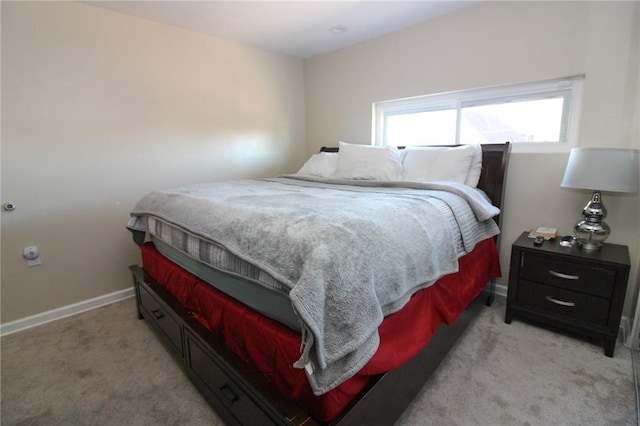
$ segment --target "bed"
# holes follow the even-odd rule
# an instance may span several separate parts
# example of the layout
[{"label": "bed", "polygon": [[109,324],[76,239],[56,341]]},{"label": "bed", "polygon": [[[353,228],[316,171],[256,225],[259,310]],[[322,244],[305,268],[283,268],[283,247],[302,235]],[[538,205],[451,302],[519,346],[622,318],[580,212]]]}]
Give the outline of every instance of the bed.
[{"label": "bed", "polygon": [[[490,303],[493,279],[500,274],[496,245],[509,147],[509,143],[484,145],[473,154],[466,148],[439,148],[414,150],[377,149],[340,143],[340,149],[323,148],[297,174],[262,180],[191,186],[146,194],[134,209],[128,226],[142,251],[142,266],[131,266],[139,318],[145,318],[216,412],[227,424],[391,424],[398,418],[484,303]],[[481,159],[474,185],[466,185],[473,157]],[[462,157],[466,168],[457,170],[437,155]],[[436,158],[448,181],[434,180],[425,174],[436,172]],[[421,257],[422,247],[438,246],[429,259]],[[425,168],[423,159],[428,157],[433,166]],[[467,215],[479,218],[467,225]]]}]

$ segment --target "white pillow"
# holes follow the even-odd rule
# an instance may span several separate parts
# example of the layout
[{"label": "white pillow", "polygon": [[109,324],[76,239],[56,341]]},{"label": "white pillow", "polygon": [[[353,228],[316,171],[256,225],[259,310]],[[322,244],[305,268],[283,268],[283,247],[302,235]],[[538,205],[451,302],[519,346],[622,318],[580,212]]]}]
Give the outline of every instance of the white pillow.
[{"label": "white pillow", "polygon": [[468,145],[452,148],[441,147],[413,148],[407,149],[407,153],[403,162],[404,180],[417,182],[440,181],[452,181],[461,183],[465,183],[470,169],[475,150],[474,146]]},{"label": "white pillow", "polygon": [[339,142],[339,151],[336,177],[347,179],[358,179],[381,180],[393,181],[402,179],[402,164],[401,157],[397,148],[389,146],[381,147],[375,147],[366,145],[350,144],[343,142]]},{"label": "white pillow", "polygon": [[473,145],[469,145],[473,147],[473,155],[470,167],[465,182],[465,184],[473,187],[477,187],[480,177],[482,169],[482,146],[479,144],[475,144]]},{"label": "white pillow", "polygon": [[334,153],[322,152],[311,156],[300,169],[297,174],[318,176],[320,177],[329,178],[334,176],[337,168],[338,160],[338,154]]}]

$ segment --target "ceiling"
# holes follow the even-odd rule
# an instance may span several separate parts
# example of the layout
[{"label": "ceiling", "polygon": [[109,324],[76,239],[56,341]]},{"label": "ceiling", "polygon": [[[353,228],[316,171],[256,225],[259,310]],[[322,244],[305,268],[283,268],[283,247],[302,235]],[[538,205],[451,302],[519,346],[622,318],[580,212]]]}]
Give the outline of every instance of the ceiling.
[{"label": "ceiling", "polygon": [[[226,1],[151,1],[87,1],[83,3],[206,34],[304,59],[354,44],[457,11],[475,4],[478,0],[464,1],[447,1],[423,0],[401,1],[322,1],[316,0],[280,1],[246,1],[242,0]],[[331,28],[335,28],[348,30],[341,32],[332,32]]]}]

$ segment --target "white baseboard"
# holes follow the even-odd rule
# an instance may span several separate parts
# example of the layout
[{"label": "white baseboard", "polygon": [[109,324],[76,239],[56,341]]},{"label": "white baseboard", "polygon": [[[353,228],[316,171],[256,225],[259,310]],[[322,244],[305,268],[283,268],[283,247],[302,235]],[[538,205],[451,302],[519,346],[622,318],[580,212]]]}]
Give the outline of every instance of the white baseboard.
[{"label": "white baseboard", "polygon": [[119,291],[63,307],[10,322],[4,324],[0,324],[0,337],[63,318],[93,309],[135,296],[133,287]]},{"label": "white baseboard", "polygon": [[631,349],[638,349],[638,347],[633,348],[634,340],[631,335],[631,329],[632,319],[626,316],[622,316],[620,322],[619,329],[618,340],[622,342],[624,346],[625,346]]},{"label": "white baseboard", "polygon": [[508,287],[504,285],[498,284],[496,284],[495,287],[495,294],[496,296],[500,296],[505,298],[507,297],[507,293]]}]

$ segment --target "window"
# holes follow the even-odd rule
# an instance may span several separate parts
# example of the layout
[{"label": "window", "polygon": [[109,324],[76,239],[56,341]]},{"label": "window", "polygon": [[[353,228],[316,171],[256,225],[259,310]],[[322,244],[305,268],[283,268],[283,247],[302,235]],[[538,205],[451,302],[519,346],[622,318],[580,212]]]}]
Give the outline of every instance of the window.
[{"label": "window", "polygon": [[583,76],[561,79],[480,89],[476,89],[374,103],[374,145],[408,146],[413,145],[450,145],[480,143],[501,143],[506,142],[549,145],[560,144],[567,148],[573,138],[577,124]]}]

